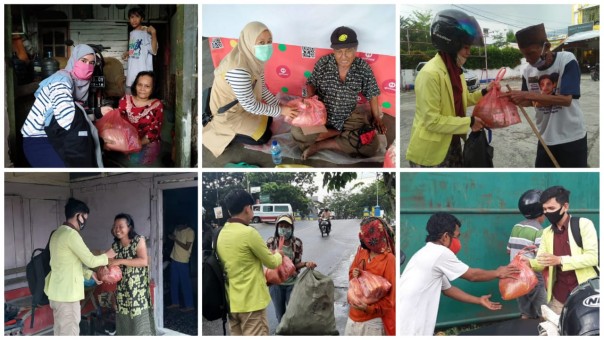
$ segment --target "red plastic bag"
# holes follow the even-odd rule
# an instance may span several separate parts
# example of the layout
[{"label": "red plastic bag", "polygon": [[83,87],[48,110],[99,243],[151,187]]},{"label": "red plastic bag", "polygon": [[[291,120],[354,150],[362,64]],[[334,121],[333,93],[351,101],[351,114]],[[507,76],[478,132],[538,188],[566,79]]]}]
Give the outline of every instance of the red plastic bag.
[{"label": "red plastic bag", "polygon": [[111,284],[116,283],[122,279],[122,272],[119,266],[105,266],[100,268],[97,272],[97,279],[99,280],[104,282],[102,283],[107,283]]},{"label": "red plastic bag", "polygon": [[383,277],[371,273],[367,271],[361,271],[361,274],[357,278],[353,278],[349,283],[349,287],[347,296],[350,304],[360,305],[360,302],[368,305],[374,303],[380,300],[388,293],[391,288],[391,283]]},{"label": "red plastic bag", "polygon": [[286,105],[298,109],[298,116],[292,119],[288,117],[284,118],[286,122],[294,126],[303,127],[325,125],[327,121],[327,114],[325,106],[316,95],[310,98],[299,98],[289,101]]},{"label": "red plastic bag", "polygon": [[294,264],[290,258],[286,256],[282,256],[282,264],[274,269],[269,269],[265,268],[264,272],[267,283],[272,284],[280,284],[284,282],[296,273],[296,269]]},{"label": "red plastic bag", "polygon": [[527,251],[522,250],[513,259],[510,264],[515,266],[521,271],[512,278],[499,279],[499,289],[503,300],[511,300],[527,294],[533,290],[538,283],[538,280],[532,268],[521,260],[521,256]]},{"label": "red plastic bag", "polygon": [[131,153],[140,151],[142,147],[138,135],[136,128],[123,118],[121,116],[119,109],[114,109],[107,113],[99,120],[95,124],[98,130],[100,136],[105,142],[105,147],[107,149],[124,153]]},{"label": "red plastic bag", "polygon": [[[494,86],[477,104],[474,108],[472,115],[483,120],[486,126],[490,128],[501,128],[516,124],[521,122],[517,106],[507,97],[498,97],[503,93]],[[501,67],[494,82],[499,83],[502,79],[507,69]]]}]

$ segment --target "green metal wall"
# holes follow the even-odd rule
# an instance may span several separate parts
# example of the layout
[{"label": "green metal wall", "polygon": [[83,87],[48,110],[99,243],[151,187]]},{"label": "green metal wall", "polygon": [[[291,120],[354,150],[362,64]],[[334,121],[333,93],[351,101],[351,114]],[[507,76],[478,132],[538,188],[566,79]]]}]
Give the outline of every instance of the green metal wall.
[{"label": "green metal wall", "polygon": [[[415,252],[425,245],[426,232],[425,228],[428,218],[435,212],[447,212],[457,216],[462,223],[460,239],[462,243],[462,250],[456,255],[472,268],[493,269],[509,263],[509,256],[506,251],[506,247],[510,232],[514,224],[524,219],[517,209],[518,200],[521,194],[527,190],[534,188],[542,190],[550,186],[561,185],[571,191],[570,200],[570,211],[572,215],[586,217],[592,220],[599,232],[599,173],[586,173],[459,173],[401,173],[400,180],[400,247],[407,254],[407,262]],[[477,296],[492,294],[491,300],[503,302],[503,309],[494,313],[478,305],[461,303],[442,295],[438,316],[437,327],[445,327],[515,317],[519,316],[516,301],[502,301],[498,286],[498,280],[487,282],[474,283],[458,278],[451,284],[473,295]],[[401,268],[401,274],[404,268],[405,263]],[[544,225],[550,224],[545,220]]]}]

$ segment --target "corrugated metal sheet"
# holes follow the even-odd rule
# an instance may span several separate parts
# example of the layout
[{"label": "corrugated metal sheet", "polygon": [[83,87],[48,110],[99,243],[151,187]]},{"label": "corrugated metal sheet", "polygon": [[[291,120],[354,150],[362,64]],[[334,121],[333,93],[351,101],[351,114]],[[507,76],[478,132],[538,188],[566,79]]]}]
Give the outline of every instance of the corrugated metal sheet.
[{"label": "corrugated metal sheet", "polygon": [[[509,263],[509,256],[506,251],[507,243],[512,226],[524,218],[517,210],[518,199],[522,193],[532,188],[543,189],[555,185],[561,185],[571,191],[570,202],[570,211],[572,215],[590,218],[599,230],[599,173],[402,173],[400,177],[401,188],[400,193],[400,244],[408,259],[425,244],[426,231],[425,226],[430,215],[437,212],[448,212],[457,216],[462,223],[461,234],[462,249],[458,255],[460,259],[471,267],[493,269]],[[473,295],[493,294],[492,300],[503,302],[504,308],[497,312],[488,311],[481,306],[461,303],[442,296],[437,323],[438,328],[519,316],[516,301],[502,301],[498,288],[498,280],[481,283],[472,283],[458,278],[452,284]]]}]

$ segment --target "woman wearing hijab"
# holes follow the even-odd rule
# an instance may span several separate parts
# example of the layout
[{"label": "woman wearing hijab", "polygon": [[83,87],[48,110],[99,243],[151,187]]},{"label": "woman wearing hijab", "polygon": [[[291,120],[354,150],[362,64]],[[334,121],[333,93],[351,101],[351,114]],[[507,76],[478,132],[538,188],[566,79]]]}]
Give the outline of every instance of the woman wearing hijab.
[{"label": "woman wearing hijab", "polygon": [[469,94],[462,70],[462,67],[470,55],[470,48],[474,45],[483,46],[482,30],[474,18],[458,10],[442,10],[434,16],[431,26],[431,41],[438,50],[438,54],[427,63],[418,74],[415,82],[416,108],[409,145],[406,155],[411,167],[462,167],[462,150],[461,139],[470,131],[479,131],[484,125],[479,117],[466,117],[466,108],[475,104],[492,88],[493,83],[489,84],[488,88]]},{"label": "woman wearing hijab", "polygon": [[210,97],[210,109],[212,113],[212,120],[203,127],[203,144],[217,157],[221,155],[225,149],[233,140],[244,144],[259,145],[267,143],[272,136],[270,125],[273,117],[281,115],[292,118],[297,115],[297,111],[285,105],[279,105],[274,95],[269,92],[264,79],[264,63],[269,60],[273,51],[271,31],[261,22],[249,22],[242,31],[238,43],[233,49],[222,61],[214,72],[214,80]]},{"label": "woman wearing hijab", "polygon": [[101,166],[96,130],[86,116],[80,104],[86,102],[88,98],[89,88],[96,60],[94,52],[90,46],[81,44],[73,49],[65,69],[58,71],[41,82],[38,89],[35,93],[35,101],[25,121],[21,130],[23,137],[23,147],[26,158],[32,167],[94,167]]},{"label": "woman wearing hijab", "polygon": [[279,323],[286,310],[287,305],[297,277],[297,272],[304,267],[312,269],[316,267],[316,263],[309,261],[302,261],[303,244],[301,240],[294,236],[294,218],[291,214],[280,215],[275,224],[275,234],[267,240],[267,247],[274,251],[278,251],[280,238],[284,239],[282,250],[283,254],[291,259],[296,268],[296,274],[279,285],[270,285],[269,290],[274,307],[277,319]]},{"label": "woman wearing hijab", "polygon": [[385,296],[378,301],[369,305],[362,303],[358,305],[350,303],[349,316],[345,330],[345,335],[395,335],[395,280],[396,276],[393,235],[392,230],[383,219],[375,217],[367,217],[361,221],[361,229],[359,233],[360,246],[349,269],[349,280],[360,276],[362,270],[385,278],[392,286]]}]

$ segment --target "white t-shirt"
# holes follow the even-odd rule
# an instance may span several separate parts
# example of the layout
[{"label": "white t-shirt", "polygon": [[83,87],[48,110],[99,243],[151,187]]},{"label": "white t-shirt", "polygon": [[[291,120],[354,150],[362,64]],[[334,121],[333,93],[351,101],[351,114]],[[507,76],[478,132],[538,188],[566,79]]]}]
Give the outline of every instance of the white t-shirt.
[{"label": "white t-shirt", "polygon": [[541,107],[535,106],[537,127],[547,145],[557,145],[576,141],[585,137],[586,131],[583,113],[579,105],[578,99],[580,95],[580,69],[574,54],[567,52],[556,52],[553,64],[543,71],[529,65],[523,71],[523,90],[544,94],[561,95],[572,95],[573,99],[569,107],[554,105]]},{"label": "white t-shirt", "polygon": [[440,299],[442,290],[450,289],[451,285],[449,281],[455,280],[468,270],[469,266],[460,261],[451,250],[441,245],[427,242],[425,246],[413,255],[409,261],[399,281],[399,285],[397,289],[397,335],[419,335],[432,336],[434,332]]},{"label": "white t-shirt", "polygon": [[152,45],[151,47],[152,40],[151,36],[146,30],[132,30],[130,33],[128,48],[129,53],[128,60],[128,64],[126,84],[127,87],[131,87],[138,73],[144,71],[153,71],[153,62]]}]

